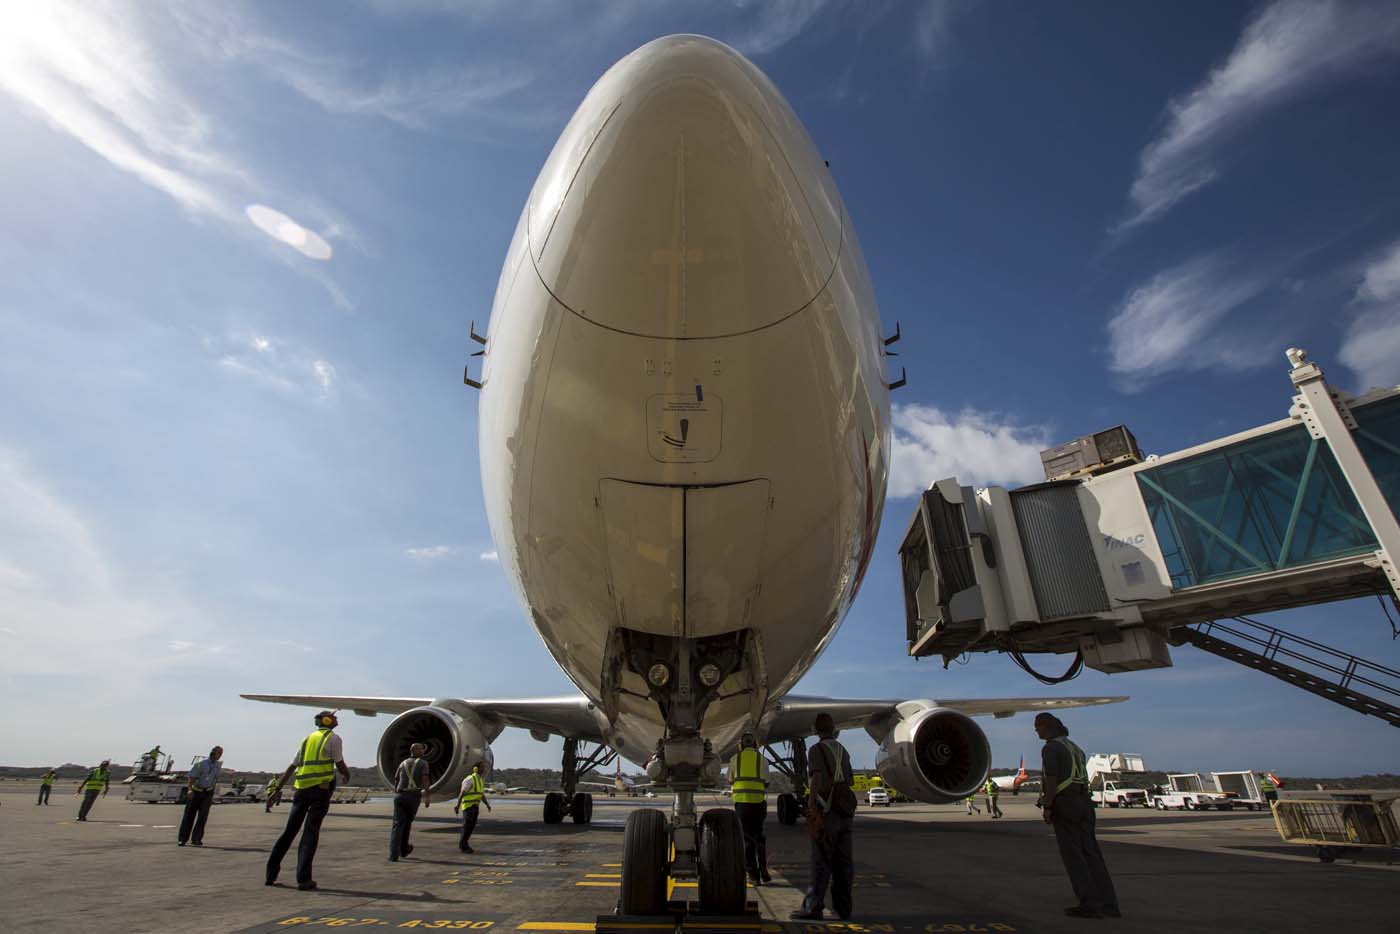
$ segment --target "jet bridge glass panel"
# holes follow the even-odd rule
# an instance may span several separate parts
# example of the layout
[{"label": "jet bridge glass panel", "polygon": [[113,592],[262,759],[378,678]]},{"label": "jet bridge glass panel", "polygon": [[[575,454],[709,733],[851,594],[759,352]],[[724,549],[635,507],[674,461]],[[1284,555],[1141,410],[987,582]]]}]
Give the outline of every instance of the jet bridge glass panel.
[{"label": "jet bridge glass panel", "polygon": [[1300,425],[1137,473],[1137,481],[1175,589],[1288,568],[1375,550],[1376,540],[1327,444],[1314,438]]},{"label": "jet bridge glass panel", "polygon": [[1357,425],[1355,437],[1358,447],[1393,513],[1400,519],[1400,394],[1381,401],[1353,408],[1352,413]]}]

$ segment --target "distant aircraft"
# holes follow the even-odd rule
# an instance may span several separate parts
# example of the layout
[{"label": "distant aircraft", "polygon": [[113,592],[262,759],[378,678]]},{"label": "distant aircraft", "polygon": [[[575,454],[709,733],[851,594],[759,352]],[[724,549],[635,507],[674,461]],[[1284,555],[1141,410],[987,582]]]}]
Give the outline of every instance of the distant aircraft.
[{"label": "distant aircraft", "polygon": [[[731,808],[697,814],[696,791],[719,786],[721,764],[749,728],[799,789],[806,785],[806,745],[819,711],[845,729],[863,727],[880,746],[876,767],[887,782],[921,802],[952,803],[980,789],[991,761],[987,737],[971,718],[1110,703],[1126,698],[856,699],[793,696],[789,692],[831,642],[866,574],[883,512],[891,447],[890,408],[885,338],[863,255],[833,176],[797,116],[767,76],[735,50],[701,36],[670,36],[647,43],[604,73],[565,127],[524,206],[505,260],[485,337],[470,329],[483,369],[465,382],[481,390],[478,425],[484,499],[500,562],[549,651],[582,693],[522,700],[250,694],[254,700],[398,715],[379,741],[378,768],[390,776],[413,742],[425,742],[438,789],[454,789],[475,763],[493,764],[490,744],[509,726],[564,739],[563,792],[545,796],[544,821],[588,823],[593,803],[579,782],[621,754],[675,794],[672,812],[635,808],[625,824],[619,907],[623,914],[659,915],[666,909],[666,878],[697,878],[704,912],[739,915],[746,897],[740,830]],[[780,821],[797,821],[798,799],[786,794],[776,802]]]},{"label": "distant aircraft", "polygon": [[1024,764],[1024,756],[1021,755],[1018,770],[1013,776],[996,776],[990,778],[1000,790],[1010,791],[1014,794],[1018,793],[1022,786],[1039,786],[1039,776],[1033,777],[1027,773]]},{"label": "distant aircraft", "polygon": [[581,786],[604,788],[609,796],[637,796],[640,792],[653,786],[653,782],[638,783],[629,777],[623,776],[621,772],[621,758],[616,761],[616,771],[612,782],[604,782],[589,780],[581,780],[577,783]]}]

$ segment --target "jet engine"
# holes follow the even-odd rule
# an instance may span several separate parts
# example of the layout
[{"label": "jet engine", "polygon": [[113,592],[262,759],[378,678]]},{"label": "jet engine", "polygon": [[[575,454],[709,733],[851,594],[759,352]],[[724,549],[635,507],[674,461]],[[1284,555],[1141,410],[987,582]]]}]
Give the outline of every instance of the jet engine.
[{"label": "jet engine", "polygon": [[877,771],[888,785],[921,802],[938,804],[956,802],[976,792],[984,783],[990,767],[991,756],[989,743],[984,732],[971,718],[954,709],[937,707],[916,701],[900,705],[897,711],[899,716],[882,740],[876,758]]},{"label": "jet engine", "polygon": [[500,729],[492,731],[467,705],[455,704],[453,709],[436,704],[410,709],[396,717],[382,734],[377,753],[377,766],[382,779],[391,787],[399,763],[410,756],[410,748],[415,742],[427,746],[425,758],[429,763],[432,793],[454,795],[475,763],[483,762],[483,774],[489,775],[495,763],[488,737],[494,738]]}]

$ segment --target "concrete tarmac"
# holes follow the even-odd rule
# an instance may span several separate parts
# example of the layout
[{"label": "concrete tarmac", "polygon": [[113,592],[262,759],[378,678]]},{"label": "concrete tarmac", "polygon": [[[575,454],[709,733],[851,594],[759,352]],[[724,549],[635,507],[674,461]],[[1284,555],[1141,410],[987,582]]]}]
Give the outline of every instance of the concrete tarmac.
[{"label": "concrete tarmac", "polygon": [[[267,852],[285,823],[286,804],[266,814],[261,804],[214,806],[203,848],[175,846],[182,807],[127,803],[118,790],[98,801],[87,823],[74,822],[78,800],[69,786],[56,788],[51,807],[37,807],[29,794],[0,794],[4,846],[0,859],[0,929],[8,932],[127,931],[267,931],[327,927],[486,930],[507,934],[591,934],[595,916],[612,910],[617,896],[623,822],[632,808],[669,806],[668,799],[596,799],[592,826],[544,826],[539,796],[502,796],[482,818],[473,839],[475,855],[461,855],[449,800],[418,813],[411,857],[392,864],[386,860],[391,807],[385,800],[333,807],[324,824],[314,873],[320,890],[300,893],[294,885],[295,847],[288,855],[278,888],[262,885]],[[1001,796],[1005,819],[966,814],[962,806],[903,805],[858,811],[855,835],[855,917],[851,923],[791,923],[785,919],[799,903],[808,876],[805,826],[779,826],[771,806],[768,831],[775,884],[750,891],[768,922],[764,934],[953,934],[957,932],[1171,931],[1394,932],[1400,929],[1400,865],[1387,865],[1381,855],[1322,865],[1308,849],[1281,844],[1268,814],[1101,810],[1099,836],[1120,896],[1124,920],[1066,919],[1061,910],[1074,901],[1050,829],[1040,821],[1031,795]],[[701,806],[724,806],[726,799],[714,798]],[[674,897],[695,894],[682,885]]]}]

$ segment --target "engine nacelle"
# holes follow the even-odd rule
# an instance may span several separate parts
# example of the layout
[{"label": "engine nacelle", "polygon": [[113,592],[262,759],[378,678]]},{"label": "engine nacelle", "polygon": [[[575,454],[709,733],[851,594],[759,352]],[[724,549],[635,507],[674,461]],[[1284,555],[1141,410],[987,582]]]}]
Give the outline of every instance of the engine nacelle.
[{"label": "engine nacelle", "polygon": [[483,762],[483,774],[489,776],[494,764],[494,758],[486,733],[486,727],[468,707],[456,712],[443,706],[431,705],[412,709],[397,716],[382,735],[378,748],[377,763],[381,777],[390,788],[399,763],[409,757],[412,744],[423,743],[427,748],[426,756],[432,778],[431,793],[454,795],[476,762]]},{"label": "engine nacelle", "polygon": [[888,785],[921,802],[939,804],[956,802],[978,791],[984,785],[990,766],[991,756],[989,743],[984,732],[969,716],[950,708],[918,707],[907,712],[901,704],[901,718],[895,722],[881,743],[876,760],[877,771]]}]

